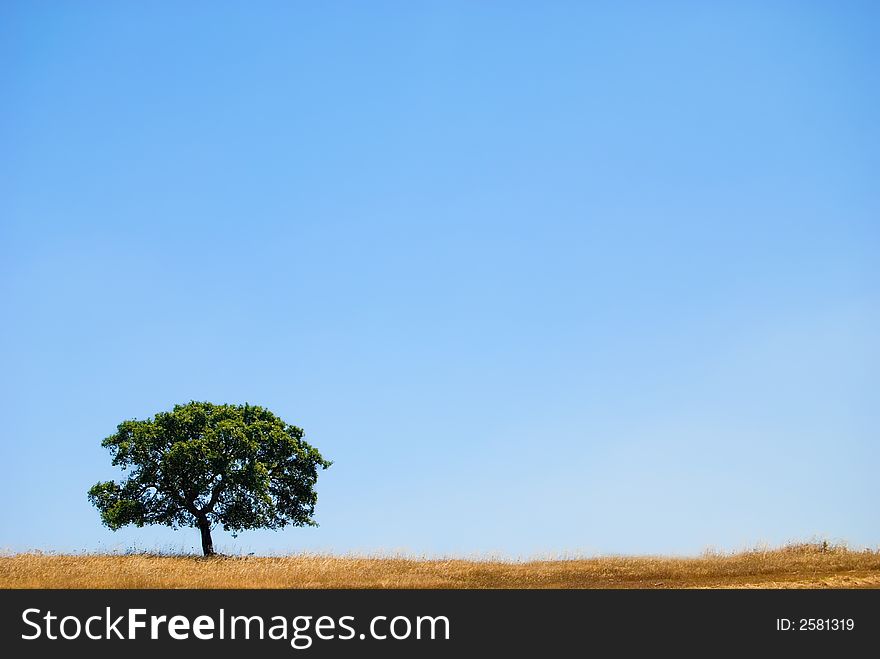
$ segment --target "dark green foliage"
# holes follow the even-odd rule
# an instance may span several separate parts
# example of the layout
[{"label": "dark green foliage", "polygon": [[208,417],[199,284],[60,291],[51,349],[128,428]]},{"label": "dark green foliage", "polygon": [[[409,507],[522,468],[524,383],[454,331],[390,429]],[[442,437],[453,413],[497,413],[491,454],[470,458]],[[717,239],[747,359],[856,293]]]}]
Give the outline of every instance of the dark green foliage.
[{"label": "dark green foliage", "polygon": [[318,497],[314,489],[318,470],[331,466],[317,450],[304,441],[302,429],[287,424],[265,408],[246,405],[218,405],[202,402],[191,402],[143,421],[125,421],[101,444],[112,452],[113,464],[131,472],[126,480],[97,483],[88,491],[89,500],[99,509],[103,523],[114,530],[126,525],[164,524],[174,528],[189,526],[200,528],[205,555],[214,554],[209,533],[211,526],[219,523],[226,530],[235,532],[259,528],[279,529],[288,526],[317,525],[311,517]]}]

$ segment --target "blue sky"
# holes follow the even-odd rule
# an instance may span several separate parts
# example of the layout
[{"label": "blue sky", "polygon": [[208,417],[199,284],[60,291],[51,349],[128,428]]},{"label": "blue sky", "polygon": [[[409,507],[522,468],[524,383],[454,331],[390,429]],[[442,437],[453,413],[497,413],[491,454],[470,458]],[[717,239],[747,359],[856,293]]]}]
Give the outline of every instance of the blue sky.
[{"label": "blue sky", "polygon": [[298,426],[336,464],[319,479],[318,528],[218,536],[217,545],[231,551],[409,552],[423,554],[687,553],[824,537],[866,547],[880,545],[880,287],[880,128],[878,8],[871,2],[221,3],[4,2],[0,8],[0,278],[2,293],[0,416],[0,549],[198,549],[196,530],[104,529],[84,493],[93,482],[116,476],[100,443],[123,419],[142,418],[191,399],[262,404]]}]

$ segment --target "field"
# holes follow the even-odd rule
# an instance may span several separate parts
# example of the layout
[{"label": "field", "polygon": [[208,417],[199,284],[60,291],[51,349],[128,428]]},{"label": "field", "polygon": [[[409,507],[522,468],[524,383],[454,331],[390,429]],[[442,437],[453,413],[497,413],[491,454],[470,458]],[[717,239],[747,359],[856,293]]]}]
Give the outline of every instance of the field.
[{"label": "field", "polygon": [[0,587],[5,588],[880,588],[880,551],[853,551],[824,544],[801,544],[773,550],[758,549],[732,554],[709,553],[693,558],[648,557],[602,557],[566,560],[507,561],[294,555],[279,557],[217,557],[206,559],[192,556],[79,554],[67,555],[29,553],[0,556]]}]

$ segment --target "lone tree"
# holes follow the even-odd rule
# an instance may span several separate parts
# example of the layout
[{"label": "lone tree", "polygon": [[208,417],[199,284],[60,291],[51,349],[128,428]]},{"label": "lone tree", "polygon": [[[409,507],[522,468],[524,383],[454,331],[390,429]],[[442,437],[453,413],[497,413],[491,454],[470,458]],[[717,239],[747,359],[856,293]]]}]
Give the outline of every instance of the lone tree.
[{"label": "lone tree", "polygon": [[246,405],[216,405],[205,402],[191,402],[143,421],[131,420],[119,424],[116,433],[102,441],[102,445],[110,450],[113,464],[131,472],[123,482],[99,482],[88,491],[88,498],[99,510],[103,523],[113,530],[129,525],[163,524],[175,528],[186,526],[199,528],[204,556],[215,555],[210,531],[215,523],[232,532],[260,528],[280,529],[286,526],[318,526],[312,517],[317,498],[314,488],[319,468],[325,469],[331,465],[314,447],[303,441],[303,429],[287,424],[267,409]]}]

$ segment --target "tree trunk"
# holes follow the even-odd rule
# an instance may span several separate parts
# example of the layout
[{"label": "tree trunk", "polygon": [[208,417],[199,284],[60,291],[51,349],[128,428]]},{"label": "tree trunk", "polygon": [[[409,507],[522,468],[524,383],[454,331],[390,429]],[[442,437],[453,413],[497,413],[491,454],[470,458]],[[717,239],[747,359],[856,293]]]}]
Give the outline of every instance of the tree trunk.
[{"label": "tree trunk", "polygon": [[211,534],[210,524],[206,516],[198,519],[198,525],[201,535],[201,540],[204,556],[208,557],[215,555]]}]

